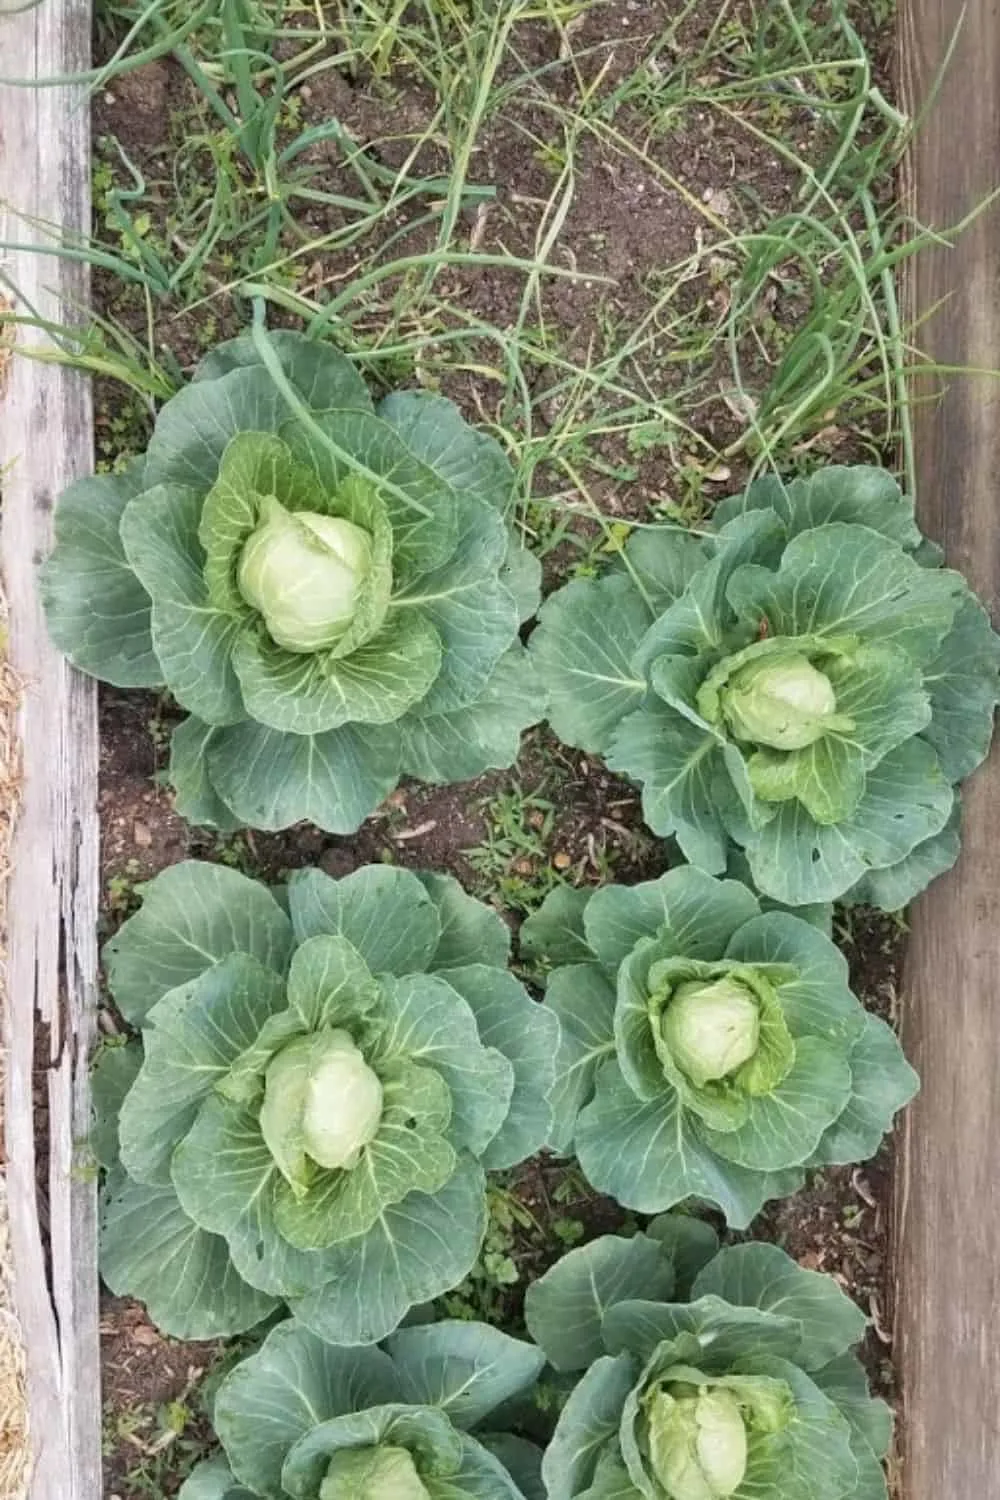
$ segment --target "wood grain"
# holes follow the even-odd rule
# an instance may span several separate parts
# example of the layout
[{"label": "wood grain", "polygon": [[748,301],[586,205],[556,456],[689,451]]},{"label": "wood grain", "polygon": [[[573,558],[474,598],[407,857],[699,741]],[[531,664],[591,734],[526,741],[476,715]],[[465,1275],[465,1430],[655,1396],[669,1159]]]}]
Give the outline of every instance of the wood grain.
[{"label": "wood grain", "polygon": [[[1000,1139],[1000,755],[996,752],[965,789],[962,856],[955,871],[935,884],[915,907],[906,978],[904,1045],[922,1078],[922,1091],[905,1124],[897,1199],[897,1350],[904,1392],[904,1500],[984,1500],[1000,1496],[1000,1178],[996,1158]],[[1000,584],[1000,380],[981,376],[949,377],[941,399],[915,408],[919,511],[925,531],[945,545],[948,561],[965,573],[998,620]],[[995,0],[969,0],[958,42],[938,97],[910,153],[905,183],[909,208],[923,223],[941,229],[960,221],[1000,183],[1000,7]],[[995,370],[1000,366],[1000,215],[991,208],[951,248],[936,248],[916,262],[905,291],[912,324],[941,304],[918,334],[921,349],[938,363]],[[955,30],[961,8],[934,0],[903,0],[900,37],[904,100],[912,112],[927,100]]]},{"label": "wood grain", "polygon": [[[88,1056],[96,998],[98,865],[96,704],[94,686],[69,668],[48,643],[35,586],[35,565],[50,548],[53,500],[66,483],[91,469],[93,429],[89,388],[82,378],[50,364],[14,357],[0,404],[0,468],[3,495],[0,558],[10,615],[9,657],[23,684],[20,730],[24,782],[10,875],[5,1037],[9,1053],[5,1127],[16,1301],[26,1340],[33,1457],[32,1500],[98,1500],[101,1494],[100,1389],[96,1255],[96,1186],[80,1146],[89,1128]],[[82,89],[0,89],[0,241],[47,243],[42,224],[73,232],[89,230],[89,99]],[[33,9],[0,17],[2,74],[18,78],[61,76],[89,66],[90,0],[43,0]],[[22,249],[0,251],[0,269],[22,312],[72,322],[87,301],[86,275],[78,264]],[[43,338],[21,331],[21,344]]]}]

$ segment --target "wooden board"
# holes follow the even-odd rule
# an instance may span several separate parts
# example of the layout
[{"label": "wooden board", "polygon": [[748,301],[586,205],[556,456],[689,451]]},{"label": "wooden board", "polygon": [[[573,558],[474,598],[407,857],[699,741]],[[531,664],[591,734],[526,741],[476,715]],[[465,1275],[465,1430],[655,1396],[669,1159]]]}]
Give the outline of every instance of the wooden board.
[{"label": "wooden board", "polygon": [[[907,1114],[897,1194],[897,1350],[904,1392],[904,1500],[985,1500],[1000,1496],[1000,966],[1000,753],[966,786],[962,857],[955,872],[935,884],[914,909],[906,978],[904,1044],[923,1081],[921,1097]],[[1000,379],[949,376],[943,400],[915,411],[919,509],[925,531],[945,545],[948,561],[963,571],[997,618],[1000,591]],[[1000,184],[1000,9],[995,0],[968,0],[958,43],[939,95],[910,154],[905,183],[910,210],[923,222],[941,229],[957,222]],[[992,209],[964,234],[954,249],[936,248],[917,262],[907,288],[908,315],[913,322],[947,299],[917,335],[921,349],[941,364],[1000,369],[1000,214]],[[957,24],[960,8],[934,0],[904,0],[900,21],[904,102],[912,113],[927,99]]]},{"label": "wooden board", "polygon": [[[96,999],[98,866],[96,701],[93,684],[69,669],[48,643],[35,586],[35,566],[50,546],[53,500],[66,483],[91,469],[93,426],[88,385],[57,366],[14,357],[0,402],[0,471],[3,501],[0,560],[10,616],[10,658],[24,685],[20,721],[23,773],[22,806],[14,837],[9,890],[6,1039],[9,1054],[5,1128],[16,1302],[25,1334],[34,1467],[31,1500],[98,1500],[101,1494],[100,1389],[96,1255],[96,1185],[82,1146],[89,1124],[87,1061]],[[42,242],[41,223],[78,232],[89,229],[89,101],[84,89],[0,89],[0,241]],[[0,72],[14,78],[51,77],[80,71],[90,63],[90,0],[43,0],[35,8],[0,16]],[[25,251],[0,251],[0,271],[23,295],[18,307],[49,319],[75,319],[87,298],[86,274],[78,264]]]}]

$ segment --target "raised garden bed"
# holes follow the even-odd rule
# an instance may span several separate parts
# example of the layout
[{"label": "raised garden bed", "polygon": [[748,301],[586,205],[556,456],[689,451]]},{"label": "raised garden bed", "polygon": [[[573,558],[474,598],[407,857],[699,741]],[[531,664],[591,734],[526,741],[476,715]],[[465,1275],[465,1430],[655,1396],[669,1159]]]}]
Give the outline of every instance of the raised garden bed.
[{"label": "raised garden bed", "polygon": [[[894,16],[870,6],[610,4],[232,6],[242,41],[210,15],[187,36],[177,7],[102,6],[95,27],[92,290],[97,323],[62,341],[65,357],[95,374],[97,466],[115,473],[146,446],[153,413],[208,351],[246,326],[256,305],[273,329],[321,326],[379,392],[415,385],[446,396],[503,443],[517,473],[516,527],[542,563],[545,590],[602,572],[636,527],[663,522],[701,529],[717,503],[763,472],[805,474],[826,463],[882,463],[912,482],[917,456],[903,393],[911,357],[894,294],[894,265],[923,247],[895,218],[896,173],[908,126],[890,101]],[[188,857],[216,862],[272,884],[309,865],[339,879],[367,863],[450,873],[517,930],[554,889],[647,881],[681,861],[676,845],[648,832],[636,788],[543,727],[528,731],[515,767],[447,788],[404,782],[353,836],[301,825],[281,833],[216,833],[183,820],[166,785],[170,734],[181,716],[168,696],[103,688],[100,697],[101,936],[109,937],[138,906],[143,881]],[[135,1301],[102,1299],[104,1495],[122,1500],[172,1496],[214,1445],[206,1405],[233,1347],[165,1339]],[[891,1243],[894,1150],[888,1143],[871,1162],[813,1172],[804,1188],[764,1209],[749,1234],[781,1245],[803,1268],[830,1273],[870,1319],[862,1353],[874,1392],[897,1403],[892,1337],[897,1265]],[[637,1221],[590,1187],[572,1162],[545,1153],[492,1181],[486,1239],[474,1273],[440,1303],[443,1312],[523,1333],[524,1290],[569,1248]],[[864,1004],[897,1027],[906,922],[865,908],[837,908],[833,931]],[[97,1015],[103,1037],[124,1036],[126,1025],[106,995]],[[532,984],[541,976],[525,957],[517,970]]]}]

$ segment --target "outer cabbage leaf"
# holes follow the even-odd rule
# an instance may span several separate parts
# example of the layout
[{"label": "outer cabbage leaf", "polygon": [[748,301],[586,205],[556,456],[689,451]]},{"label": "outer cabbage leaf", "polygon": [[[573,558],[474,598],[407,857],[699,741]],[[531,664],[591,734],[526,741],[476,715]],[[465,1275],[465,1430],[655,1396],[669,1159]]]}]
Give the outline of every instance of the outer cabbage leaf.
[{"label": "outer cabbage leaf", "polygon": [[615,988],[599,964],[569,964],[556,970],[549,978],[545,1002],[560,1022],[560,1042],[555,1059],[554,1082],[551,1097],[553,1120],[549,1143],[555,1151],[572,1152],[579,1113],[593,1095],[598,1071],[602,1064],[613,1057],[615,1049]]},{"label": "outer cabbage leaf", "polygon": [[446,874],[423,872],[417,876],[436,908],[440,926],[439,936],[428,967],[433,971],[443,971],[473,963],[484,963],[496,968],[505,968],[510,955],[511,933],[502,917],[490,907],[468,895],[455,877]]},{"label": "outer cabbage leaf", "polygon": [[802,1172],[766,1172],[722,1159],[692,1128],[676,1094],[641,1103],[626,1083],[616,1062],[599,1071],[595,1096],[579,1115],[574,1138],[583,1173],[599,1190],[611,1192],[623,1205],[651,1215],[691,1197],[717,1204],[733,1227],[746,1228],[769,1198],[788,1195],[802,1184]]},{"label": "outer cabbage leaf", "polygon": [[602,580],[576,580],[547,599],[539,614],[539,624],[532,637],[530,652],[549,691],[549,719],[557,735],[568,743],[592,753],[605,753],[618,722],[641,705],[648,689],[644,678],[631,669],[631,659],[652,620],[651,610],[628,577],[613,576]]},{"label": "outer cabbage leaf", "polygon": [[589,945],[584,927],[584,913],[594,893],[592,889],[558,885],[545,898],[540,908],[525,919],[520,929],[519,944],[522,956],[540,964],[551,966],[590,962],[595,957]]},{"label": "outer cabbage leaf", "polygon": [[254,1492],[238,1484],[224,1459],[214,1458],[199,1463],[185,1481],[178,1493],[180,1500],[252,1500]]},{"label": "outer cabbage leaf", "polygon": [[551,1096],[555,1079],[555,1060],[560,1044],[560,1026],[557,1016],[531,999],[511,974],[480,964],[450,968],[446,971],[447,983],[463,997],[475,1014],[479,1038],[485,1046],[495,1048],[509,1063],[513,1071],[513,1087],[506,1119],[483,1152],[482,1161],[488,1170],[504,1170],[527,1158],[541,1141],[549,1141],[552,1124]]},{"label": "outer cabbage leaf", "polygon": [[890,872],[944,830],[953,812],[954,794],[942,776],[933,749],[918,736],[889,753],[867,776],[864,795],[850,818],[840,825],[821,826],[796,802],[783,803],[747,849],[754,880],[786,905],[795,905],[800,898],[811,904],[832,900],[841,892],[853,890],[863,878],[870,882],[873,895],[884,870]]},{"label": "outer cabbage leaf", "polygon": [[555,1370],[583,1370],[604,1353],[603,1324],[607,1310],[619,1302],[643,1298],[668,1301],[676,1287],[674,1259],[667,1244],[640,1232],[628,1241],[614,1235],[602,1236],[563,1256],[542,1278],[528,1286],[525,1301],[525,1318],[529,1331]]},{"label": "outer cabbage leaf", "polygon": [[894,1115],[914,1098],[919,1088],[919,1077],[902,1055],[895,1035],[889,1026],[878,1017],[868,1014],[849,1056],[852,1079],[851,1095],[843,1112],[824,1134],[814,1156],[814,1162],[840,1164],[873,1158],[890,1129]]},{"label": "outer cabbage leaf", "polygon": [[[399,738],[392,726],[352,725],[313,735],[292,735],[249,721],[216,730],[205,750],[208,782],[239,827],[244,824],[273,831],[308,820],[332,833],[353,833],[372,809],[393,789],[399,779]],[[190,785],[193,773],[184,759],[177,765],[179,750],[175,733],[171,759],[171,773],[179,785]]]},{"label": "outer cabbage leaf", "polygon": [[543,1450],[535,1443],[515,1433],[504,1433],[484,1432],[476,1435],[484,1448],[499,1460],[517,1487],[523,1500],[547,1500],[541,1472]]},{"label": "outer cabbage leaf", "polygon": [[395,592],[389,609],[404,623],[403,629],[413,629],[414,618],[429,622],[442,644],[442,662],[432,686],[419,697],[424,715],[444,713],[464,706],[478,696],[503,653],[515,642],[519,624],[518,603],[499,575],[507,555],[508,535],[500,517],[483,503],[477,509],[466,499],[453,549],[443,565],[410,581]]},{"label": "outer cabbage leaf", "polygon": [[[778,1357],[793,1357],[800,1344],[799,1330],[793,1320],[764,1313],[756,1308],[733,1305],[711,1295],[686,1303],[663,1303],[646,1299],[620,1302],[609,1309],[604,1322],[604,1342],[612,1353],[629,1351],[647,1363],[680,1360],[686,1364],[696,1357],[699,1368],[710,1374],[720,1374],[750,1346],[754,1353]],[[664,1343],[675,1347],[660,1353]]]},{"label": "outer cabbage leaf", "polygon": [[[341,936],[353,946],[373,973],[406,974],[428,970],[441,938],[441,923],[433,901],[420,878],[410,871],[386,866],[366,866],[338,880],[314,868],[295,871],[288,881],[289,912],[297,942],[318,936]],[[474,902],[477,911],[485,911],[480,903]]]},{"label": "outer cabbage leaf", "polygon": [[633,579],[653,614],[660,613],[678,600],[708,558],[710,551],[704,539],[678,526],[656,527],[637,529],[629,538],[618,569]]},{"label": "outer cabbage leaf", "polygon": [[592,1363],[573,1390],[561,1413],[554,1436],[545,1453],[542,1472],[549,1500],[577,1500],[586,1493],[606,1454],[618,1456],[616,1437],[623,1407],[638,1375],[637,1362],[627,1353],[612,1358],[605,1354]]},{"label": "outer cabbage leaf", "polygon": [[466,424],[455,404],[445,398],[422,391],[408,391],[390,394],[379,404],[378,415],[398,432],[412,453],[431,468],[458,493],[469,494],[505,515],[514,501],[514,475],[507,457],[496,440]]},{"label": "outer cabbage leaf", "polygon": [[654,703],[622,719],[613,733],[608,753],[608,767],[641,782],[643,819],[658,836],[674,836],[686,858],[709,873],[720,874],[725,870],[727,830],[720,814],[718,786],[726,771],[721,746],[715,734],[694,724],[666,705]]},{"label": "outer cabbage leaf", "polygon": [[234,1368],[219,1386],[214,1405],[214,1424],[237,1477],[259,1494],[281,1496],[281,1470],[290,1449],[319,1423],[354,1410],[400,1400],[403,1392],[398,1371],[389,1356],[378,1348],[342,1349],[330,1345],[293,1321],[285,1321],[272,1330],[259,1350]]},{"label": "outer cabbage leaf", "polygon": [[473,1430],[489,1422],[497,1408],[534,1386],[544,1367],[544,1356],[540,1350],[483,1323],[449,1320],[434,1324],[403,1328],[390,1337],[385,1345],[398,1371],[405,1398],[411,1402],[436,1406],[447,1412],[454,1424],[465,1430]]},{"label": "outer cabbage leaf", "polygon": [[139,461],[121,474],[98,476],[78,481],[64,493],[55,517],[56,550],[39,572],[39,586],[51,634],[59,649],[72,656],[76,666],[119,687],[160,687],[164,673],[153,649],[150,621],[150,598],[126,560],[120,529],[124,509],[143,488],[143,465]]},{"label": "outer cabbage leaf", "polygon": [[253,1328],[277,1308],[278,1300],[249,1285],[237,1272],[225,1240],[204,1231],[188,1217],[171,1187],[149,1187],[130,1180],[107,1202],[102,1219],[101,1274],[112,1292],[142,1299],[152,1322],[180,1339],[206,1339],[237,1334]]},{"label": "outer cabbage leaf", "polygon": [[619,968],[643,938],[656,938],[659,957],[678,956],[696,960],[713,959],[726,952],[731,940],[761,910],[753,892],[737,881],[717,881],[695,868],[679,867],[652,881],[629,887],[609,885],[596,891],[583,916],[588,943],[600,963],[612,970]]},{"label": "outer cabbage leaf", "polygon": [[754,1307],[793,1321],[798,1325],[800,1344],[795,1360],[808,1372],[818,1369],[863,1339],[867,1319],[831,1277],[801,1268],[776,1245],[752,1243],[725,1247],[701,1270],[692,1287],[692,1299],[710,1295],[741,1307]]},{"label": "outer cabbage leaf", "polygon": [[[366,384],[352,362],[329,344],[302,338],[294,333],[276,329],[269,334],[269,344],[284,374],[303,402],[316,411],[343,407],[371,410],[371,400]],[[191,378],[193,384],[215,381],[237,369],[263,367],[259,348],[250,334],[244,334],[215,348],[202,359]]]},{"label": "outer cabbage leaf", "polygon": [[388,1209],[369,1233],[324,1253],[324,1273],[330,1277],[316,1290],[289,1301],[295,1316],[321,1336],[347,1344],[369,1344],[384,1338],[396,1328],[412,1307],[427,1303],[459,1284],[470,1272],[479,1254],[486,1228],[485,1177],[479,1165],[463,1154],[457,1169],[443,1189],[434,1194],[411,1193],[401,1204]]},{"label": "outer cabbage leaf", "polygon": [[438,712],[424,712],[422,704],[399,721],[403,773],[436,785],[458,779],[471,779],[491,769],[503,769],[516,759],[522,732],[540,719],[546,702],[530,660],[521,644],[515,643],[499,660],[473,700]]},{"label": "outer cabbage leaf", "polygon": [[952,868],[960,855],[961,799],[956,795],[947,822],[939,832],[916,844],[909,854],[895,864],[881,869],[871,869],[852,887],[844,898],[845,904],[861,904],[877,907],[888,912],[899,912],[938,876]]},{"label": "outer cabbage leaf", "polygon": [[674,1295],[678,1297],[690,1297],[695,1278],[717,1252],[719,1247],[718,1235],[711,1225],[689,1213],[676,1212],[662,1215],[650,1222],[645,1231],[649,1238],[656,1240],[669,1255],[674,1269],[675,1283]]},{"label": "outer cabbage leaf", "polygon": [[123,1102],[135,1081],[144,1059],[141,1046],[133,1041],[122,1045],[104,1042],[94,1057],[91,1074],[92,1125],[88,1143],[98,1165],[110,1174],[115,1173],[120,1165],[119,1118]]},{"label": "outer cabbage leaf", "polygon": [[857,1434],[864,1439],[876,1457],[880,1459],[886,1456],[891,1447],[893,1423],[891,1410],[883,1400],[872,1400],[869,1394],[866,1370],[857,1355],[851,1352],[846,1352],[831,1360],[827,1365],[811,1372],[815,1383],[834,1400]]},{"label": "outer cabbage leaf", "polygon": [[143,905],[105,945],[103,956],[111,992],[120,1011],[132,1025],[141,1025],[150,1008],[170,990],[203,974],[207,968],[234,953],[245,953],[280,975],[286,971],[292,949],[292,930],[287,916],[263,885],[225,867],[187,860],[165,870],[142,889]]},{"label": "outer cabbage leaf", "polygon": [[900,494],[899,486],[891,474],[874,466],[860,465],[851,467],[835,466],[820,470],[805,478],[763,477],[752,482],[744,494],[721,501],[713,510],[713,524],[720,528],[736,516],[751,510],[773,510],[781,519],[789,537],[832,521],[865,525],[912,553],[921,544],[921,535],[915,521],[913,500]]},{"label": "outer cabbage leaf", "polygon": [[216,791],[208,770],[208,751],[220,733],[218,728],[189,716],[173,730],[170,746],[170,779],[174,792],[175,810],[191,824],[212,829],[221,833],[231,833],[243,827],[242,820],[237,817]]},{"label": "outer cabbage leaf", "polygon": [[253,1048],[268,1021],[285,1009],[285,986],[281,977],[246,955],[234,952],[194,979],[168,992],[150,1011],[145,1019],[143,1065],[123,1104],[119,1120],[123,1166],[136,1181],[167,1187],[171,1181],[171,1160],[178,1141],[192,1128],[201,1106],[249,1049]]},{"label": "outer cabbage leaf", "polygon": [[981,604],[970,594],[963,598],[953,624],[925,673],[925,684],[931,697],[932,717],[925,736],[937,753],[941,772],[950,783],[958,782],[973,771],[984,759],[989,749],[996,696],[996,680],[1000,643]]}]

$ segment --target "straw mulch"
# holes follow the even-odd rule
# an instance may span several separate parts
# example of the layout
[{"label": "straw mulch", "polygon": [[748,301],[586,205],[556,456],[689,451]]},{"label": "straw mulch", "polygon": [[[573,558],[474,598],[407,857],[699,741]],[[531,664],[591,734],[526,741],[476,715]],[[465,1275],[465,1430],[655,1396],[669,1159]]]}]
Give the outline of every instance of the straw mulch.
[{"label": "straw mulch", "polygon": [[[0,1157],[0,1500],[24,1500],[29,1479],[30,1457],[24,1354],[21,1333],[14,1306],[5,1173],[5,1152]],[[5,603],[0,592],[0,1003],[6,1008],[5,982],[7,947],[6,897],[9,851],[19,798],[19,745],[16,720],[19,697],[18,683],[6,658],[7,620]],[[2,1131],[6,1078],[5,1055],[0,1044],[0,1139]],[[3,351],[0,347],[0,377]]]}]

